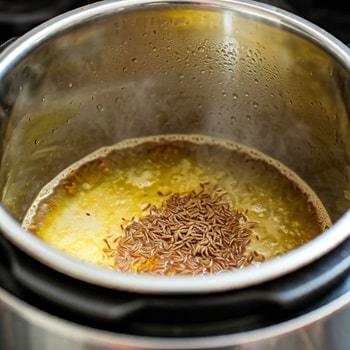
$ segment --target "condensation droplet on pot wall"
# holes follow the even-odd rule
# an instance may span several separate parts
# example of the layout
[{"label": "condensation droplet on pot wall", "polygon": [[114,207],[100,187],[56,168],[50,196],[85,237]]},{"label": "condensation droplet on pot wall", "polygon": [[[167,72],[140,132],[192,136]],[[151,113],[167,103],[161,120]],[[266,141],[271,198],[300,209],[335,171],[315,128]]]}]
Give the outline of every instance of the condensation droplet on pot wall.
[{"label": "condensation droplet on pot wall", "polygon": [[344,197],[345,199],[350,201],[350,190],[344,190]]},{"label": "condensation droplet on pot wall", "polygon": [[98,104],[96,107],[99,112],[101,112],[105,109],[104,108],[103,104]]}]

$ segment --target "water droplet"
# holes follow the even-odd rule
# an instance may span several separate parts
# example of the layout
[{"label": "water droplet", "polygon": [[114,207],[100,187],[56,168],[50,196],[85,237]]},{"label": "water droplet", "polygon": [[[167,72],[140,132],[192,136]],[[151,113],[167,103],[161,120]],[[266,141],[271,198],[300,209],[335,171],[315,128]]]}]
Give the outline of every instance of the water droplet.
[{"label": "water droplet", "polygon": [[350,200],[350,190],[344,190],[344,197],[346,200]]}]

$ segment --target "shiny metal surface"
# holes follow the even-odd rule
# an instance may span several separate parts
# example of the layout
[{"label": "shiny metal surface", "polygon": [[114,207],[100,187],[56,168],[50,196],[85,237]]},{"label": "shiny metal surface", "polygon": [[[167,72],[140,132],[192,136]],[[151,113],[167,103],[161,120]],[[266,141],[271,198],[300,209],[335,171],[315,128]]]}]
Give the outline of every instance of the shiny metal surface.
[{"label": "shiny metal surface", "polygon": [[310,350],[344,350],[350,347],[350,336],[348,329],[350,322],[350,292],[345,293],[340,297],[326,305],[312,312],[303,315],[293,320],[270,327],[242,333],[198,338],[151,338],[106,332],[82,326],[63,320],[59,319],[22,302],[0,288],[0,341],[2,350],[96,350],[112,350],[188,349],[253,350],[293,350],[297,349]]},{"label": "shiny metal surface", "polygon": [[[0,81],[2,153],[0,176],[2,206],[0,210],[0,225],[4,235],[13,243],[43,263],[76,278],[111,288],[157,293],[215,292],[257,284],[291,272],[319,258],[349,238],[349,172],[350,130],[349,126],[350,50],[343,44],[317,27],[298,17],[272,7],[248,1],[214,1],[203,3],[184,1],[105,1],[60,16],[27,33],[0,55]],[[296,172],[315,190],[336,223],[332,228],[310,243],[278,259],[262,265],[260,269],[251,268],[206,278],[158,278],[117,273],[82,263],[52,249],[32,235],[20,229],[19,223],[32,200],[43,185],[66,166],[99,147],[115,143],[125,138],[169,133],[199,133],[232,140],[255,148],[279,160]]]},{"label": "shiny metal surface", "polygon": [[[248,1],[228,1],[214,0],[203,3],[187,1],[104,1],[60,16],[42,25],[20,38],[0,55],[0,112],[1,152],[0,185],[1,189],[0,226],[2,233],[13,243],[44,264],[78,279],[116,289],[157,293],[216,292],[260,283],[298,269],[334,249],[342,242],[349,239],[350,157],[349,95],[350,91],[350,50],[336,39],[307,21],[275,8]],[[264,264],[260,270],[249,269],[203,279],[191,278],[158,278],[120,274],[84,264],[50,248],[30,234],[21,230],[19,223],[30,203],[43,185],[66,166],[101,146],[109,145],[128,137],[146,136],[164,133],[200,133],[215,137],[227,138],[256,148],[281,161],[295,171],[318,193],[336,224],[318,239],[276,261]],[[350,279],[345,277],[343,284],[330,291],[329,301],[291,320],[251,331],[198,338],[166,338],[134,336],[89,328],[77,323],[55,317],[20,300],[0,287],[0,350],[83,350],[204,349],[259,350],[342,350],[350,348]]]}]

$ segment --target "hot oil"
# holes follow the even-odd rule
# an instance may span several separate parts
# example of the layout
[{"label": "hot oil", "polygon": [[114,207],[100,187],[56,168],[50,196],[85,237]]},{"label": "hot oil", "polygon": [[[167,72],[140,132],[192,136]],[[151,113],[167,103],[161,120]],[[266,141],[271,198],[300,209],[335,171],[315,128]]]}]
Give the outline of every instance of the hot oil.
[{"label": "hot oil", "polygon": [[54,247],[82,260],[116,269],[114,255],[105,253],[125,234],[125,226],[130,222],[139,220],[147,214],[150,207],[160,208],[165,199],[175,193],[202,193],[204,187],[219,188],[226,193],[232,208],[244,214],[248,221],[254,223],[246,249],[247,254],[254,254],[265,259],[272,259],[300,246],[311,240],[331,225],[329,217],[318,197],[296,174],[279,162],[255,150],[227,141],[196,135],[188,136],[171,135],[127,140],[110,147],[100,149],[69,167],[44,187],[28,211],[23,223],[24,228],[31,231]]}]

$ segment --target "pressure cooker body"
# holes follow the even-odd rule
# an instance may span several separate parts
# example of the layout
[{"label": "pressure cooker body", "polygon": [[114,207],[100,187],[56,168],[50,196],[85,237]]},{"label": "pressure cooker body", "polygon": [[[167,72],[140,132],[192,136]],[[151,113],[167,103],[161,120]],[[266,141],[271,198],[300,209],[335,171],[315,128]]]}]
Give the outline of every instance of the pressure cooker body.
[{"label": "pressure cooker body", "polygon": [[[350,49],[316,26],[294,15],[274,7],[249,1],[228,1],[214,0],[204,3],[188,1],[135,1],[125,0],[96,3],[61,15],[35,28],[8,46],[0,56],[0,128],[2,140],[0,178],[1,195],[0,220],[1,235],[0,240],[0,339],[6,350],[71,349],[296,349],[345,349],[350,343],[346,325],[350,323],[349,184],[349,138]],[[123,273],[81,262],[55,249],[21,227],[25,213],[42,187],[65,168],[97,149],[130,138],[172,134],[200,134],[232,141],[255,149],[283,163],[296,173],[313,189],[324,205],[333,223],[330,228],[298,249],[260,265],[208,276],[152,276]]]},{"label": "pressure cooker body", "polygon": [[[121,332],[90,327],[36,308],[32,305],[17,298],[1,288],[1,341],[4,349],[45,349],[49,348],[53,350],[59,349],[63,346],[67,349],[87,349],[91,350],[120,349],[237,349],[294,349],[298,347],[309,349],[345,349],[349,344],[349,336],[347,330],[350,318],[349,305],[349,278],[344,283],[324,305],[319,306],[314,310],[302,313],[294,318],[277,324],[247,331],[235,332],[229,332],[218,335],[190,336],[177,336],[175,331],[173,336],[153,336],[145,335],[147,331],[142,335],[135,335],[126,327]],[[184,319],[189,315],[183,314]]]}]

